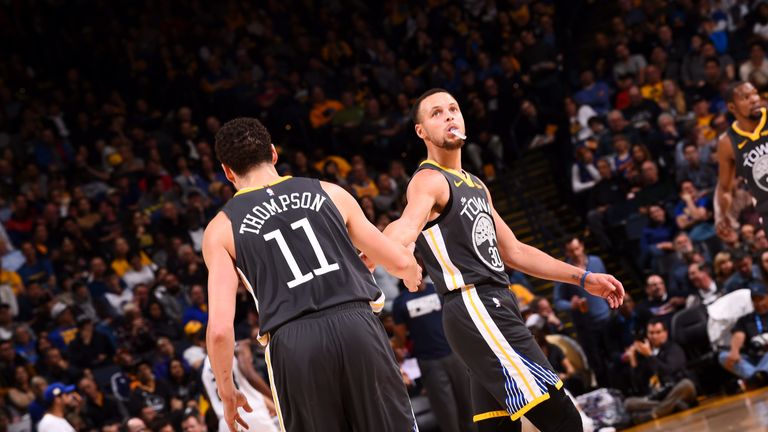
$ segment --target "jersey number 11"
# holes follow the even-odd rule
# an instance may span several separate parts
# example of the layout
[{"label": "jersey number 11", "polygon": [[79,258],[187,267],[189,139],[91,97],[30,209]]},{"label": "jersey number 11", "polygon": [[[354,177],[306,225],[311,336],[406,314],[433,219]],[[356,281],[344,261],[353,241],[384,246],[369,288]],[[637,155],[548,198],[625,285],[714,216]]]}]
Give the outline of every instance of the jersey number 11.
[{"label": "jersey number 11", "polygon": [[286,261],[293,275],[293,280],[286,282],[290,289],[307,282],[313,278],[333,271],[339,270],[339,266],[336,262],[330,265],[307,218],[303,218],[291,224],[291,228],[296,231],[299,227],[303,229],[315,254],[320,265],[320,267],[309,272],[310,273],[303,274],[280,230],[275,230],[265,234],[263,238],[268,241],[275,240]]}]

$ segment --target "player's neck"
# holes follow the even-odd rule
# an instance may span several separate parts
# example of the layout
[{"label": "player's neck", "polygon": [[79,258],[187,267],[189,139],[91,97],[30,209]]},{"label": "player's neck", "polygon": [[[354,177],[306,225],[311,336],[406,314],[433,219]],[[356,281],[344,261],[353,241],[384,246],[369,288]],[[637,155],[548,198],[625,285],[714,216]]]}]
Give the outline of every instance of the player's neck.
[{"label": "player's neck", "polygon": [[438,148],[434,146],[428,150],[428,159],[433,161],[444,167],[456,170],[461,172],[461,153],[460,149],[448,150]]},{"label": "player's neck", "polygon": [[277,172],[275,166],[271,164],[266,164],[253,169],[243,176],[235,178],[234,186],[238,190],[253,188],[263,187],[272,183],[281,178],[281,177]]},{"label": "player's neck", "polygon": [[753,132],[757,126],[760,120],[754,120],[747,117],[740,118],[742,119],[736,118],[736,124],[741,130],[749,132]]}]

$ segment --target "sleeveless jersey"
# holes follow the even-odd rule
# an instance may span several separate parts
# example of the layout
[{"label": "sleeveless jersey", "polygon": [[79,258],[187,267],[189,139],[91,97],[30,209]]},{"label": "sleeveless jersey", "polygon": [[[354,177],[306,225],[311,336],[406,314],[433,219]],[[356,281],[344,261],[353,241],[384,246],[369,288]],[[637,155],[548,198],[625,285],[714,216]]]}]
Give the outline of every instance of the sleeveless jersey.
[{"label": "sleeveless jersey", "polygon": [[239,191],[226,205],[223,210],[232,223],[236,256],[236,266],[241,279],[254,298],[259,313],[260,331],[262,335],[274,330],[283,324],[302,315],[351,301],[373,301],[378,297],[379,291],[371,274],[360,258],[350,239],[343,219],[337,208],[316,179],[284,177],[273,184],[260,188],[250,188]]},{"label": "sleeveless jersey", "polygon": [[[261,432],[269,432],[277,430],[270,416],[264,400],[264,396],[254,388],[240,370],[238,358],[234,356],[232,365],[233,381],[236,389],[243,393],[252,409],[252,412],[248,413],[241,412],[241,415],[251,429]],[[214,412],[219,419],[219,432],[228,432],[229,428],[224,421],[224,408],[223,403],[218,394],[215,377],[211,366],[209,357],[206,355],[203,365],[201,375],[201,379],[209,401]]]},{"label": "sleeveless jersey", "polygon": [[416,241],[416,245],[423,258],[425,267],[441,296],[467,285],[508,285],[508,278],[504,271],[504,264],[499,254],[495,226],[485,187],[475,176],[443,167],[432,161],[424,161],[416,172],[425,169],[435,170],[443,174],[447,181],[450,189],[449,201],[438,218],[428,223]]},{"label": "sleeveless jersey", "polygon": [[755,130],[751,132],[741,130],[734,121],[727,132],[731,140],[735,157],[735,164],[738,175],[746,179],[749,189],[756,201],[756,209],[762,215],[768,215],[768,129],[764,130],[768,115],[763,107],[761,118]]}]

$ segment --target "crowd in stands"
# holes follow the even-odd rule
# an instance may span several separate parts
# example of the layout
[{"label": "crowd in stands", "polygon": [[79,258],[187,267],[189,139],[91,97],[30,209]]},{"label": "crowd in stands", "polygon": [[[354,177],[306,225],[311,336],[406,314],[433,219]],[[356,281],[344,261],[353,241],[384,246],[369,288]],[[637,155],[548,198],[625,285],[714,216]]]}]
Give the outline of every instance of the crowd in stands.
[{"label": "crowd in stands", "polygon": [[[465,168],[491,181],[528,149],[541,146],[575,158],[568,177],[597,255],[586,254],[584,239],[572,238],[562,245],[569,262],[593,271],[605,271],[600,255],[626,255],[643,276],[644,291],[615,311],[575,286],[557,285],[551,298],[533,297],[523,276],[513,273],[511,282],[537,340],[573,394],[586,393],[596,385],[620,389],[637,422],[692,406],[706,379],[687,370],[686,352],[669,336],[674,315],[713,302],[734,290],[749,288],[756,312],[735,324],[733,343],[719,355],[722,364],[749,385],[759,385],[768,369],[764,348],[752,342],[768,328],[765,282],[768,278],[768,242],[745,190],[733,199],[742,227],[734,238],[718,239],[713,228],[712,192],[716,182],[716,139],[730,125],[722,92],[734,80],[748,80],[768,91],[768,2],[739,0],[583,2],[497,0],[359,2],[343,0],[324,2],[165,2],[7,2],[0,6],[0,44],[6,54],[0,71],[0,429],[65,419],[79,431],[149,430],[215,430],[217,421],[198,378],[205,354],[207,272],[200,256],[202,233],[208,221],[234,193],[211,149],[221,123],[237,116],[258,117],[268,126],[280,155],[280,174],[315,177],[342,185],[356,196],[367,217],[382,229],[400,213],[409,176],[425,154],[408,118],[412,100],[426,89],[441,86],[456,95],[466,120]],[[400,282],[379,268],[373,273],[388,299],[384,319],[399,358],[416,357],[427,376],[430,362],[450,355],[443,343],[424,344],[424,335],[408,335]],[[237,340],[250,340],[257,368],[264,373],[255,306],[249,293],[240,288],[235,323]],[[550,337],[574,334],[587,362],[581,366]],[[404,377],[414,395],[434,385]],[[571,8],[579,6],[590,18],[579,23]]]}]

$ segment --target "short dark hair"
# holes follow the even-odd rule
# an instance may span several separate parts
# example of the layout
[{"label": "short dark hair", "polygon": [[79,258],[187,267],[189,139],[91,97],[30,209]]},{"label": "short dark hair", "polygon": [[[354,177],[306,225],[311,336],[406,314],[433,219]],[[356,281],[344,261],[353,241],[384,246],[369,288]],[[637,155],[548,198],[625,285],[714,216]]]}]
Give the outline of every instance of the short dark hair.
[{"label": "short dark hair", "polygon": [[668,326],[665,322],[661,317],[652,317],[648,322],[647,326],[658,325],[656,324],[661,324],[664,330],[668,332]]},{"label": "short dark hair", "polygon": [[713,62],[718,66],[722,65],[721,64],[720,60],[718,58],[714,57],[707,57],[709,58],[705,59],[705,64],[712,62]]},{"label": "short dark hair", "polygon": [[422,101],[433,94],[442,93],[446,93],[450,95],[455,98],[449,91],[442,88],[433,88],[426,91],[419,96],[414,103],[411,110],[410,117],[414,124],[418,124],[420,122],[419,117],[419,112]]},{"label": "short dark hair", "polygon": [[727,88],[725,94],[725,101],[728,103],[733,102],[735,94],[736,89],[741,86],[745,84],[747,84],[747,82],[743,81],[738,81],[731,83]]},{"label": "short dark hair", "polygon": [[272,160],[271,145],[271,138],[269,132],[258,119],[242,117],[231,120],[224,124],[215,136],[215,153],[220,162],[230,168],[237,175],[244,175],[253,167]]}]

